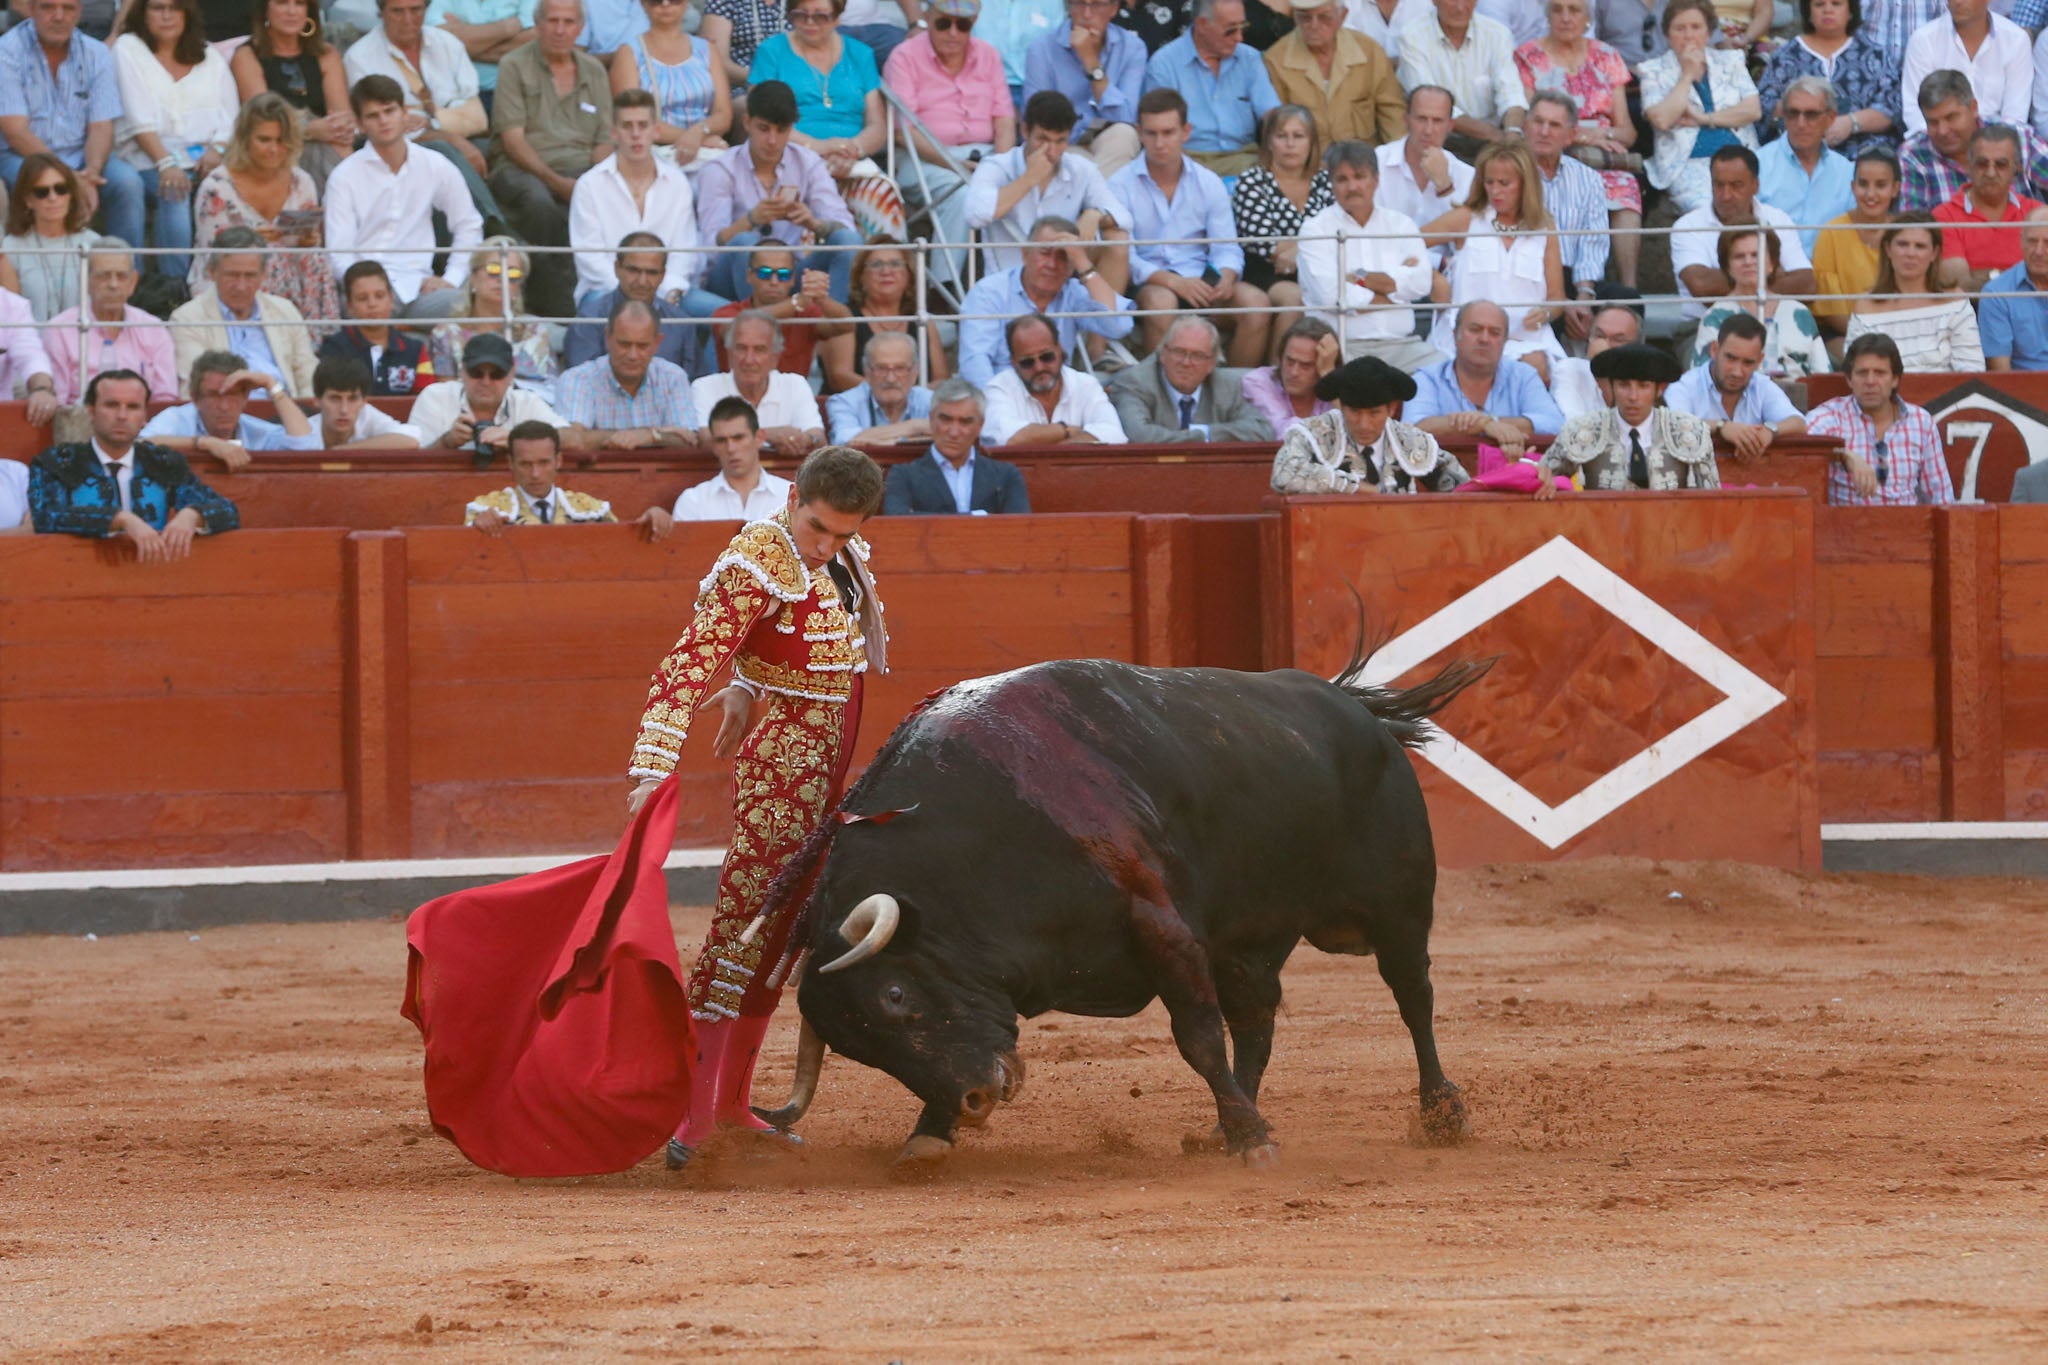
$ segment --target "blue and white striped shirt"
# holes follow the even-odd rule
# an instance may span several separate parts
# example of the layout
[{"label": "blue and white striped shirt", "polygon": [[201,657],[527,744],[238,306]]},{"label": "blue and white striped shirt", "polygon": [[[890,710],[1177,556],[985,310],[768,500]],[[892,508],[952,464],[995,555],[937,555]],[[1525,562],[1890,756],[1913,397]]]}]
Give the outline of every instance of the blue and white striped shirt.
[{"label": "blue and white striped shirt", "polygon": [[627,394],[613,372],[609,355],[602,355],[567,370],[557,382],[556,409],[569,423],[603,431],[617,431],[640,427],[700,428],[687,374],[678,365],[654,356],[637,394]]},{"label": "blue and white striped shirt", "polygon": [[1604,182],[1600,174],[1570,155],[1563,155],[1555,176],[1544,176],[1543,186],[1545,204],[1560,231],[1591,230],[1587,235],[1559,237],[1561,262],[1576,284],[1597,284],[1604,276],[1610,252],[1608,209]]}]

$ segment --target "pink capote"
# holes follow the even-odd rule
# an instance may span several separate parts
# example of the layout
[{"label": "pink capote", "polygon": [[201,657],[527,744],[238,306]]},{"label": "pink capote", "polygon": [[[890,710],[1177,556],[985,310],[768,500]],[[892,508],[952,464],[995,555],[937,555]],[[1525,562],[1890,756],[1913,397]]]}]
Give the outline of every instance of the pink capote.
[{"label": "pink capote", "polygon": [[[1541,481],[1540,465],[1526,458],[1509,462],[1502,449],[1481,443],[1476,452],[1477,469],[1473,478],[1458,488],[1457,492],[1501,492],[1534,493]],[[1568,491],[1574,487],[1571,478],[1552,475],[1557,488]]]},{"label": "pink capote", "polygon": [[408,924],[409,966],[402,1014],[419,1027],[425,1046],[424,1084],[433,1127],[480,1167],[511,1176],[576,1176],[627,1170],[663,1146],[688,1113],[694,1040],[662,868],[673,840],[679,784],[673,775],[654,791],[611,854],[436,899],[415,911]]}]

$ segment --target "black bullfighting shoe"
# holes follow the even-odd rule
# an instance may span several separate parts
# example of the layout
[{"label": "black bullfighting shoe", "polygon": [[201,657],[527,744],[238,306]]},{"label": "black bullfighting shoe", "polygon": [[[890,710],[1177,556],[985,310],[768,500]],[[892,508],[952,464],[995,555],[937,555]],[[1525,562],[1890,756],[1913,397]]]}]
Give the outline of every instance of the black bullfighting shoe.
[{"label": "black bullfighting shoe", "polygon": [[674,1172],[683,1171],[695,1156],[694,1150],[673,1137],[667,1143],[665,1151],[665,1163],[668,1170]]}]

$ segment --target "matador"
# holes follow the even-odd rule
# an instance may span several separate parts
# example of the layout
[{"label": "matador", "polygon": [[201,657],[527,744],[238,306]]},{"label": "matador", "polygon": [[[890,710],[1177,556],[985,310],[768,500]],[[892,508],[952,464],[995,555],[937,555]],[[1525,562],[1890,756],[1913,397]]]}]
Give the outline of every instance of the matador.
[{"label": "matador", "polygon": [[731,687],[711,699],[728,703],[714,752],[734,758],[734,829],[721,874],[712,926],[687,984],[697,1043],[689,1115],[668,1144],[667,1165],[680,1170],[718,1125],[775,1133],[749,1107],[753,1067],[781,991],[764,977],[783,951],[796,905],[759,924],[770,884],[840,795],[857,734],[865,672],[885,670],[886,635],[859,528],[881,503],[882,472],[868,456],[848,447],[826,447],[806,458],[798,473],[787,509],[741,529],[701,583],[692,622],[656,673],[631,756],[634,811],[673,772],[692,720],[718,678],[730,671]]}]

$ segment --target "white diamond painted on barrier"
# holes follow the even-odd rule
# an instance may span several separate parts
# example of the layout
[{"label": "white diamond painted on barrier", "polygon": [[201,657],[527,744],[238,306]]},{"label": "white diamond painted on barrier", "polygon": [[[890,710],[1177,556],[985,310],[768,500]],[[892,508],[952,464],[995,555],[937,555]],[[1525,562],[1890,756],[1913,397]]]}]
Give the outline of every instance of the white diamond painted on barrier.
[{"label": "white diamond painted on barrier", "polygon": [[1441,727],[1423,752],[1443,773],[1553,850],[1785,702],[1786,696],[1561,534],[1497,573],[1381,647],[1372,657],[1364,681],[1383,685],[1441,652],[1556,579],[1565,582],[1724,694],[1722,701],[1648,746],[1556,806],[1549,805]]}]

